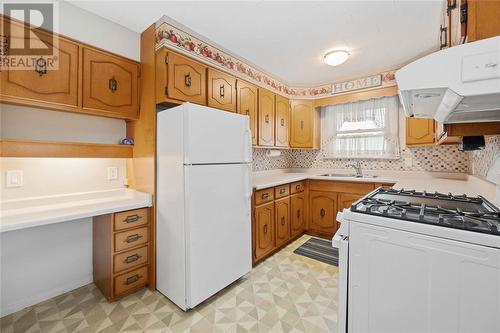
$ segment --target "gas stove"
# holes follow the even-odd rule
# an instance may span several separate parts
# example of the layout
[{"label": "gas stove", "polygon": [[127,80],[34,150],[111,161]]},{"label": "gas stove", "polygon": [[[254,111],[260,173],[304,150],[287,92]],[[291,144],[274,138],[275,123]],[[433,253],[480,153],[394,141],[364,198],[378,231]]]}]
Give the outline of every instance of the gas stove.
[{"label": "gas stove", "polygon": [[420,192],[412,190],[400,190],[379,188],[352,205],[351,211],[365,214],[385,217],[426,224],[500,236],[500,210],[481,196],[475,197],[460,195],[445,194],[436,192]]}]

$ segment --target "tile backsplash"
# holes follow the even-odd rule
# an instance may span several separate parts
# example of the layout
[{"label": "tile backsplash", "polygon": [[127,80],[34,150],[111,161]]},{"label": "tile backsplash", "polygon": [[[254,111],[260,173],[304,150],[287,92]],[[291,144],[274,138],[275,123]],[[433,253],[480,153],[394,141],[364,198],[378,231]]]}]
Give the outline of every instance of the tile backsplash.
[{"label": "tile backsplash", "polygon": [[498,136],[491,136],[485,138],[486,146],[484,150],[476,151],[470,153],[470,171],[473,175],[482,176],[486,176],[488,170],[496,155],[500,153],[500,135]]},{"label": "tile backsplash", "polygon": [[[371,170],[388,170],[411,171],[428,171],[451,172],[469,172],[469,160],[470,154],[458,150],[457,146],[453,145],[443,146],[411,148],[403,148],[401,152],[401,158],[392,160],[376,160],[370,159],[362,160],[363,168]],[[277,157],[269,157],[265,154],[270,150],[266,149],[255,148],[253,151],[253,170],[257,171],[287,168],[320,168],[345,169],[349,168],[349,164],[353,160],[345,159],[323,159],[322,153],[318,150],[281,150],[281,156]]]}]

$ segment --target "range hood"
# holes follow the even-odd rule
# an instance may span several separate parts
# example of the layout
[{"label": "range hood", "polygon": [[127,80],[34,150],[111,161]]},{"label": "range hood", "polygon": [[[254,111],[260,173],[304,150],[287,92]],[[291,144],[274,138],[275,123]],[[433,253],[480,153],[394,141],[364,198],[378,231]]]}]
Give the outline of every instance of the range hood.
[{"label": "range hood", "polygon": [[407,115],[419,118],[433,118],[441,123],[456,123],[500,121],[500,36],[495,37],[448,48],[423,57],[407,65],[396,72],[396,79],[402,104]]}]

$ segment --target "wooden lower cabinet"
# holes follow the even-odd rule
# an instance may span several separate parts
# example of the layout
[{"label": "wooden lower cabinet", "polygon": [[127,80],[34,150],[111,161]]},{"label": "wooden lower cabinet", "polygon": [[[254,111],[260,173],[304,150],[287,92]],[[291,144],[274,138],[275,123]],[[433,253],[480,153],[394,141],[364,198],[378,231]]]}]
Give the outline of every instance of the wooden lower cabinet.
[{"label": "wooden lower cabinet", "polygon": [[255,224],[254,233],[255,243],[254,256],[255,262],[270,253],[275,249],[274,222],[274,202],[269,202],[255,208],[254,216]]},{"label": "wooden lower cabinet", "polygon": [[275,218],[276,240],[276,247],[279,247],[288,242],[291,236],[290,231],[290,197],[286,197],[275,201]]},{"label": "wooden lower cabinet", "polygon": [[290,221],[291,237],[292,239],[298,236],[304,232],[305,228],[305,197],[304,193],[299,193],[290,196]]},{"label": "wooden lower cabinet", "polygon": [[153,246],[150,242],[149,235],[149,208],[143,208],[134,210],[98,216],[93,218],[93,272],[94,282],[101,291],[108,301],[113,301],[129,293],[149,284],[150,272],[150,251],[153,251]]},{"label": "wooden lower cabinet", "polygon": [[338,201],[337,198],[337,193],[318,191],[309,191],[309,198],[310,216],[309,225],[309,230],[316,234],[328,237],[332,236],[338,228],[336,218]]},{"label": "wooden lower cabinet", "polygon": [[338,196],[338,211],[342,211],[345,208],[350,208],[353,203],[365,195],[358,194],[344,193],[339,193]]}]

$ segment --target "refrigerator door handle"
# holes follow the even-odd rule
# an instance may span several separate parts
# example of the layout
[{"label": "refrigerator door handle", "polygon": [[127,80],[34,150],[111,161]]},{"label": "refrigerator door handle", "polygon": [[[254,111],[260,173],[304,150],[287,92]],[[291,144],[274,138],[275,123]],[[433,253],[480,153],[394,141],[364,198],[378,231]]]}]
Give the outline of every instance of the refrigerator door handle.
[{"label": "refrigerator door handle", "polygon": [[252,162],[252,139],[251,132],[249,128],[247,128],[245,129],[244,144],[244,152],[246,152],[245,161],[246,162]]},{"label": "refrigerator door handle", "polygon": [[246,169],[247,176],[246,189],[246,195],[248,200],[250,200],[252,196],[253,191],[252,190],[252,166],[251,164],[247,164]]}]

